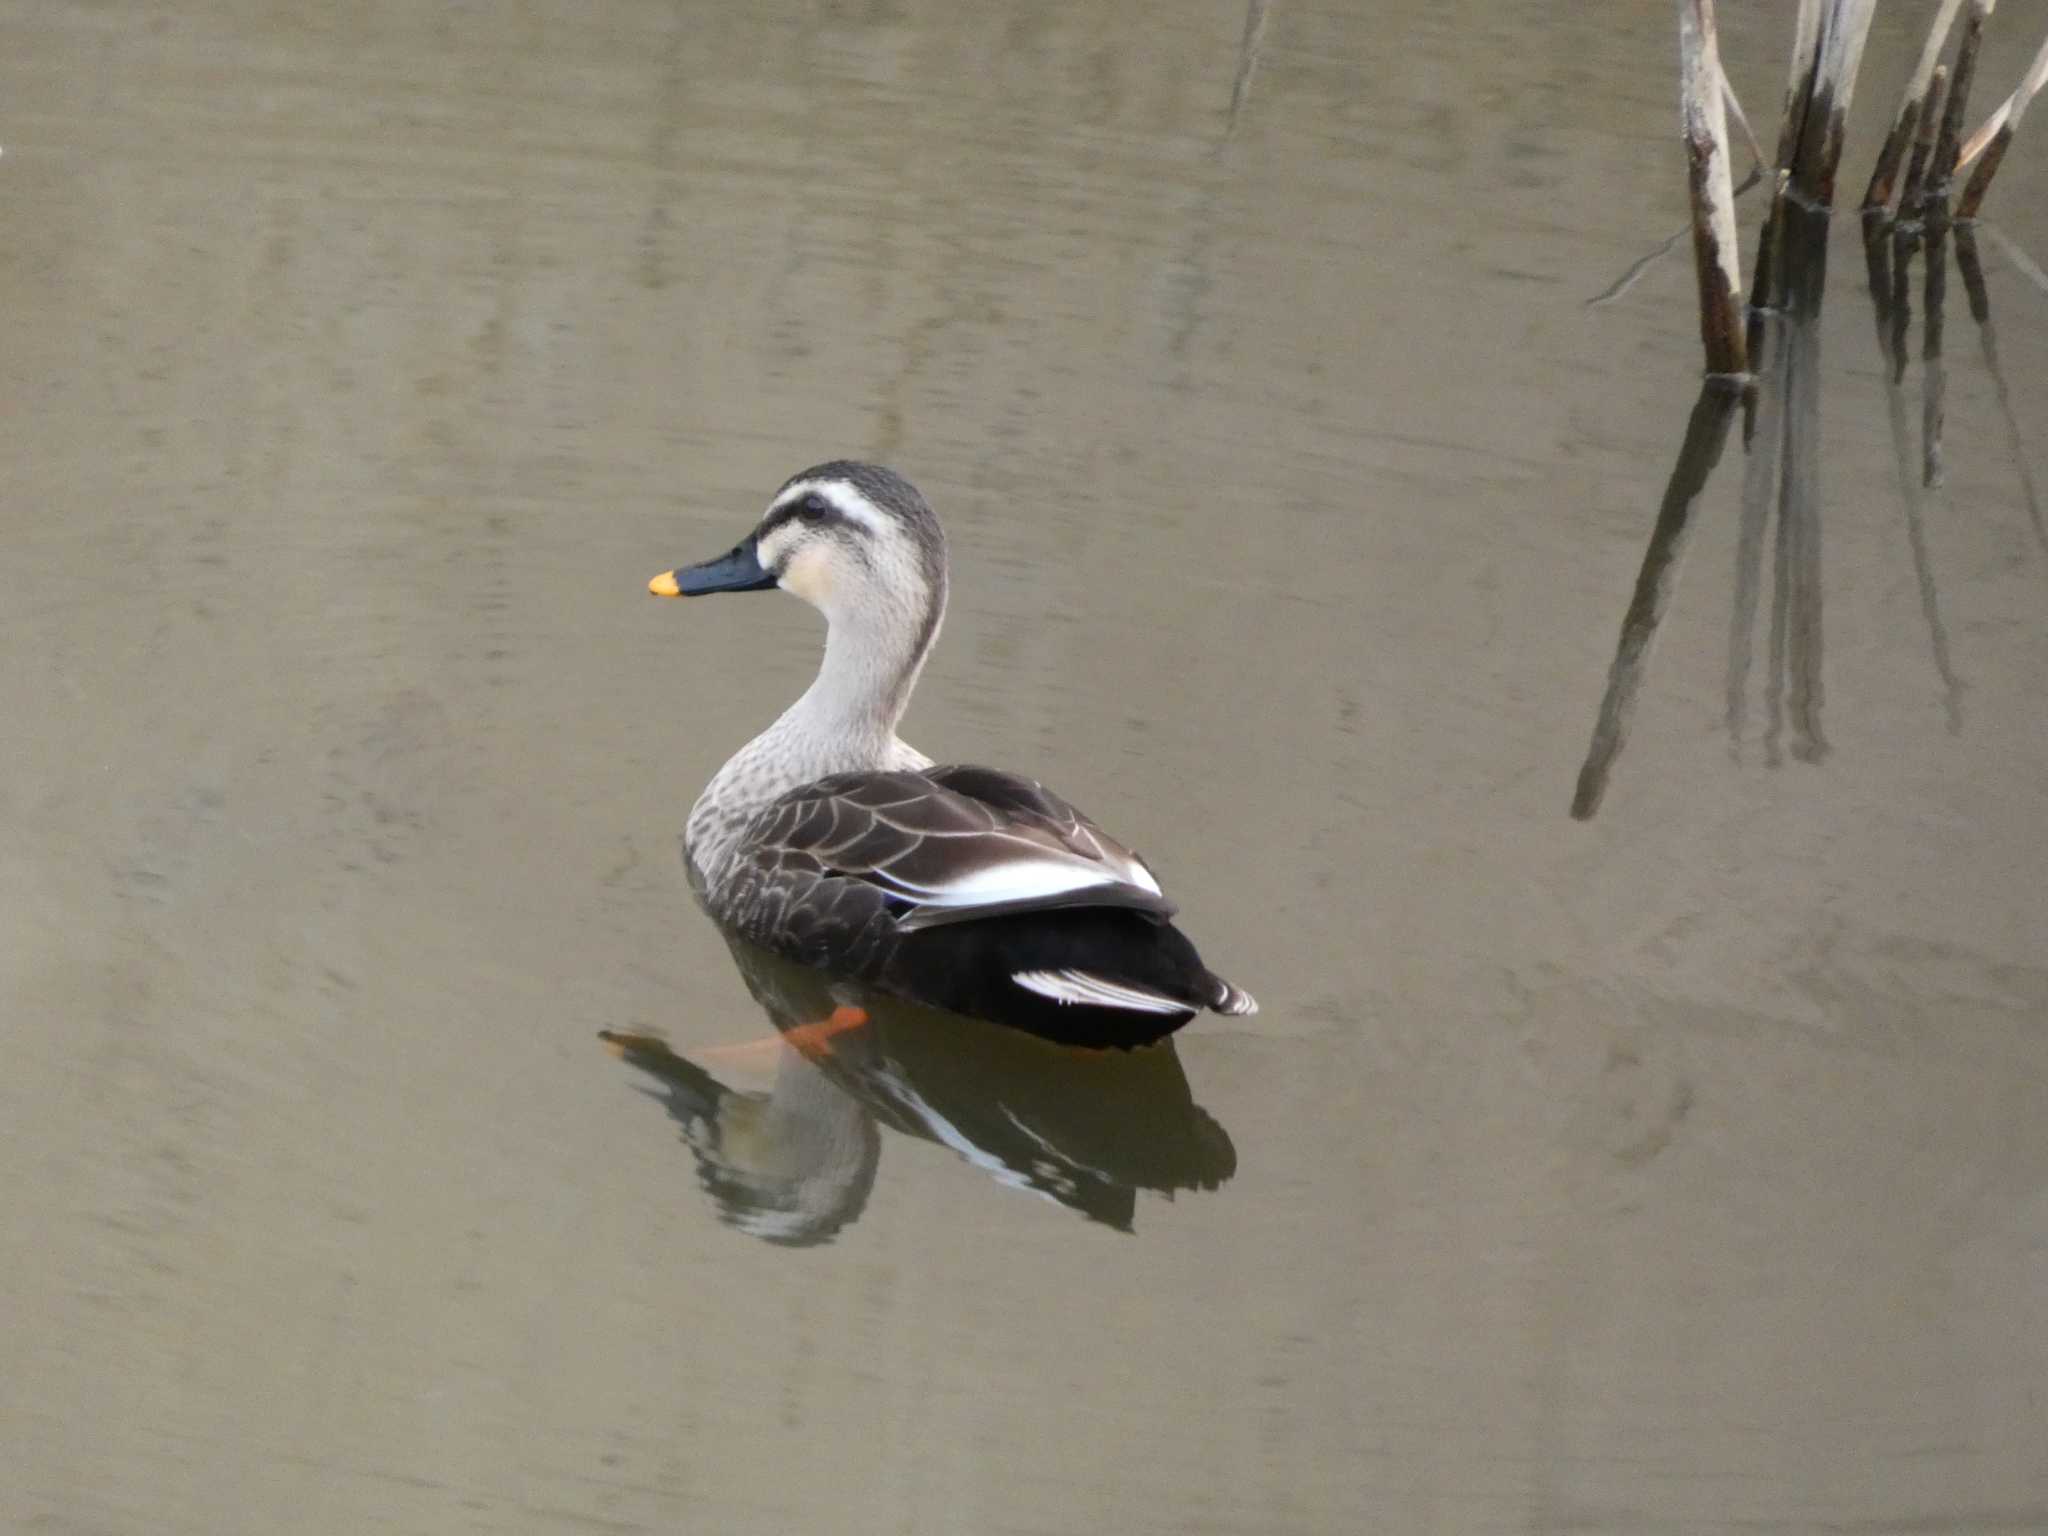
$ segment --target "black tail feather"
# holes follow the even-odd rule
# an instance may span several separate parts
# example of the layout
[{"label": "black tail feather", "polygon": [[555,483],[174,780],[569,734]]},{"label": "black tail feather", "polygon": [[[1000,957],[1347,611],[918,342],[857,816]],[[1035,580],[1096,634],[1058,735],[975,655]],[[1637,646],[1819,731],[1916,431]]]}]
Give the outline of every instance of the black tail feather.
[{"label": "black tail feather", "polygon": [[[1230,1003],[1250,999],[1208,971],[1189,940],[1171,924],[1138,912],[1096,907],[1012,914],[930,928],[904,935],[891,954],[882,979],[889,988],[933,1005],[1017,1027],[1053,1040],[1076,1045],[1130,1047],[1151,1043],[1175,1031],[1201,1010],[1250,1011]],[[1058,1000],[1020,986],[1012,979],[1018,972],[1078,971],[1184,1003],[1184,1012],[1157,1012]]]}]

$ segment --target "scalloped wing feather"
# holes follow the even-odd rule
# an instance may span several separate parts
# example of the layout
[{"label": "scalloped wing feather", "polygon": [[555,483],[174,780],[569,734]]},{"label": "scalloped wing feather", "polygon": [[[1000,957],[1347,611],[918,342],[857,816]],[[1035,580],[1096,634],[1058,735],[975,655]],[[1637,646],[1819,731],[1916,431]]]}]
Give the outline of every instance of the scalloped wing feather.
[{"label": "scalloped wing feather", "polygon": [[971,765],[949,765],[928,769],[927,778],[1008,815],[1015,823],[1031,826],[1055,838],[1064,848],[1086,859],[1100,861],[1130,885],[1164,900],[1157,877],[1136,853],[1109,836],[1071,804],[1033,780],[999,770]]},{"label": "scalloped wing feather", "polygon": [[1166,918],[1175,911],[1144,862],[1059,798],[1031,780],[991,769],[957,766],[927,770],[838,774],[792,792],[764,810],[742,839],[746,890],[744,927],[757,932],[817,929],[816,941],[826,943],[828,928],[848,947],[886,915],[897,932],[1035,909],[1082,905],[1123,906]]}]

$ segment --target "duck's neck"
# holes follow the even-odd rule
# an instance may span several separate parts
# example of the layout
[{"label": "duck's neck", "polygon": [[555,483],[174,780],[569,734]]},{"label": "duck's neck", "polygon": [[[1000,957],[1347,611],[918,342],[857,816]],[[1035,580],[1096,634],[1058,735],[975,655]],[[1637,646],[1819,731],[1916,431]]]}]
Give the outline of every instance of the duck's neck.
[{"label": "duck's neck", "polygon": [[713,881],[747,821],[764,806],[790,790],[832,773],[923,766],[930,761],[898,739],[896,730],[943,618],[944,590],[920,613],[867,610],[855,615],[828,615],[828,637],[818,675],[806,692],[769,727],[728,760],[693,807],[686,836],[691,860],[702,877]]},{"label": "duck's neck", "polygon": [[858,751],[891,743],[936,634],[940,612],[915,616],[865,612],[830,616],[825,648],[817,678],[774,726]]}]

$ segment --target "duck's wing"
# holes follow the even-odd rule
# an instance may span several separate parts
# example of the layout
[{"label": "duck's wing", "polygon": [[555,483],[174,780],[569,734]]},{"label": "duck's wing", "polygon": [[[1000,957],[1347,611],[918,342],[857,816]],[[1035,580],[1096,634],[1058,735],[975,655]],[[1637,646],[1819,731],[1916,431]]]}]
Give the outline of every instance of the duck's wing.
[{"label": "duck's wing", "polygon": [[950,766],[921,771],[865,772],[831,776],[793,791],[763,811],[742,839],[752,863],[777,870],[778,882],[804,884],[810,891],[796,906],[821,901],[860,906],[880,896],[898,932],[1012,913],[1078,905],[1130,908],[1164,920],[1176,910],[1142,860],[1057,796],[1029,779],[982,767]]}]

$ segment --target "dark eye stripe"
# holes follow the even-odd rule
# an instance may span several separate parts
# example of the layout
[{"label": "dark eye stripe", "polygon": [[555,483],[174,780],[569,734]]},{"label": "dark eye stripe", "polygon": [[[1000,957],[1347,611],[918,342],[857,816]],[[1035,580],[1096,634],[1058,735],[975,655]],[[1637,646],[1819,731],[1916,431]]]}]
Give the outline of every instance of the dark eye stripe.
[{"label": "dark eye stripe", "polygon": [[790,522],[800,522],[812,526],[830,525],[870,536],[874,531],[864,524],[848,517],[829,501],[815,493],[773,512],[759,531],[764,535]]}]

